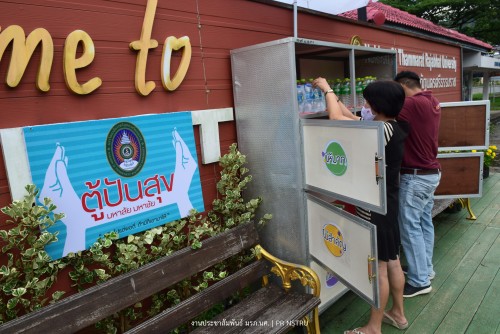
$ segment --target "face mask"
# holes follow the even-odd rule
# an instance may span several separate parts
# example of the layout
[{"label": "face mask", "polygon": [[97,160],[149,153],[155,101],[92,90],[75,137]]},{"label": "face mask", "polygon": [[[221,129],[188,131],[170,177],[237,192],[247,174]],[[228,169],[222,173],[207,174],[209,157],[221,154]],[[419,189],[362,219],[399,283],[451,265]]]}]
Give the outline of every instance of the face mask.
[{"label": "face mask", "polygon": [[361,109],[361,114],[362,120],[373,120],[375,117],[375,115],[373,115],[370,108],[365,108],[364,105]]}]

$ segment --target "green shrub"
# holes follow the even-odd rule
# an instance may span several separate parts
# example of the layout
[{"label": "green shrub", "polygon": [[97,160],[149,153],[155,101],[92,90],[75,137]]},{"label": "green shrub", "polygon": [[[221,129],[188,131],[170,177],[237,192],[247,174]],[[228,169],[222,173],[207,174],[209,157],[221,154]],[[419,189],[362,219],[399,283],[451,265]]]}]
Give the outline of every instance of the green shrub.
[{"label": "green shrub", "polygon": [[54,214],[55,207],[49,199],[44,200],[43,206],[34,204],[38,192],[33,184],[26,187],[27,194],[22,201],[15,201],[9,206],[2,208],[2,212],[11,218],[7,220],[7,224],[14,224],[9,230],[0,230],[0,239],[4,244],[1,250],[5,262],[0,268],[0,323],[16,318],[20,314],[31,312],[45,306],[50,301],[57,301],[65,292],[59,291],[55,292],[49,297],[45,296],[56,280],[59,270],[66,266],[62,261],[52,261],[45,251],[45,246],[57,240],[57,235],[46,230],[65,215]]},{"label": "green shrub", "polygon": [[[1,209],[4,213],[12,217],[13,228],[7,231],[0,231],[0,237],[7,243],[2,249],[2,259],[7,255],[8,263],[0,268],[0,282],[3,286],[0,301],[0,323],[6,321],[44,306],[59,299],[64,292],[58,291],[50,296],[46,295],[63,268],[67,268],[74,288],[79,291],[106,280],[134,269],[168,255],[185,247],[202,248],[203,240],[243,223],[255,219],[257,210],[262,201],[261,197],[247,201],[243,199],[243,192],[252,179],[245,167],[246,157],[237,150],[237,145],[233,144],[226,155],[220,158],[221,177],[216,186],[220,197],[213,201],[213,209],[203,215],[193,212],[186,218],[120,239],[117,233],[108,233],[101,238],[88,250],[70,254],[59,260],[51,261],[44,249],[46,245],[57,240],[57,234],[48,233],[46,229],[64,216],[53,214],[55,207],[49,199],[44,199],[44,206],[33,205],[38,192],[33,185],[27,187],[28,194],[23,201],[13,202],[11,206]],[[161,292],[98,323],[96,327],[107,333],[124,332],[143,318],[153,316],[168,307],[176,304],[236,271],[255,258],[254,252],[247,252],[233,257],[203,272]],[[198,318],[203,319],[221,311],[221,304]],[[273,217],[266,213],[256,223],[263,224]]]}]

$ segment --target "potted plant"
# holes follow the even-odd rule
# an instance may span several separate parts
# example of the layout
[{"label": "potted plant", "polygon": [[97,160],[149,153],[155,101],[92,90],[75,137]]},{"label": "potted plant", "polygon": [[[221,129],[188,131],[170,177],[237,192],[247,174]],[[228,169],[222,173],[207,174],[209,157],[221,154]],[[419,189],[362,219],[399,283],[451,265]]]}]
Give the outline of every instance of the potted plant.
[{"label": "potted plant", "polygon": [[[496,158],[496,153],[497,149],[496,145],[491,145],[485,150],[481,150],[478,152],[484,152],[484,159],[483,174],[483,178],[487,178],[489,176],[489,172],[490,166],[492,166]],[[474,153],[477,150],[473,150]]]}]

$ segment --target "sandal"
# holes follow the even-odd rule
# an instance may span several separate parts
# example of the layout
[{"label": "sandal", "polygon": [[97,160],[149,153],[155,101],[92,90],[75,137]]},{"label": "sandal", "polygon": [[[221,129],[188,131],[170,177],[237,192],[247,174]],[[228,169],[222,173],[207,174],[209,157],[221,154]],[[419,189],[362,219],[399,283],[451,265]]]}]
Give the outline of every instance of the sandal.
[{"label": "sandal", "polygon": [[365,334],[359,330],[359,327],[351,330],[344,331],[344,334],[354,333],[355,334]]},{"label": "sandal", "polygon": [[383,322],[388,324],[392,325],[392,326],[402,330],[408,328],[409,325],[408,322],[404,323],[399,323],[393,318],[388,314],[384,312]]}]

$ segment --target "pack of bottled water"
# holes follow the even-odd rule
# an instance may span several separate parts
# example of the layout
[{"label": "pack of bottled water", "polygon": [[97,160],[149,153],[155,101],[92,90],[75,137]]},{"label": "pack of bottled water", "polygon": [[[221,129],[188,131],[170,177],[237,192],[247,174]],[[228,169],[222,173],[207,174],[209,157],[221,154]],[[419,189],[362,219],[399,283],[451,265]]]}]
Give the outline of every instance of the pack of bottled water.
[{"label": "pack of bottled water", "polygon": [[[349,78],[341,78],[334,80],[329,80],[330,85],[341,102],[349,109],[359,109],[364,105],[363,90],[369,83],[374,81],[377,77],[370,76],[360,78],[356,78],[355,91],[351,91],[351,84]],[[297,97],[299,113],[311,114],[312,113],[322,112],[326,110],[326,103],[324,93],[318,88],[313,87],[312,83],[313,79],[301,79],[297,81]],[[356,97],[356,105],[354,105],[354,94]]]},{"label": "pack of bottled water", "polygon": [[326,110],[326,106],[325,99],[323,92],[319,88],[313,87],[312,83],[313,79],[306,80],[302,79],[297,81],[297,97],[299,113],[304,113],[309,114],[314,113],[321,112]]}]

